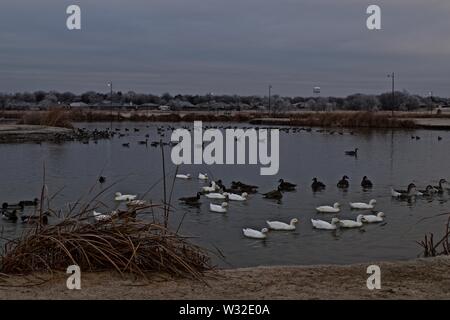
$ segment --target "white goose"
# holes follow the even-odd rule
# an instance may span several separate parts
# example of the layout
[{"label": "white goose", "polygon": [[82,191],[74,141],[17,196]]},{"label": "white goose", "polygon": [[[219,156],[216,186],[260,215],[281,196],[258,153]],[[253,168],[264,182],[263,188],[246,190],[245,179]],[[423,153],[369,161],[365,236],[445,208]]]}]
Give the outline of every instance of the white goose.
[{"label": "white goose", "polygon": [[362,219],[363,222],[368,223],[374,223],[383,222],[384,220],[385,214],[382,212],[380,212],[376,215],[364,215]]},{"label": "white goose", "polygon": [[210,211],[220,213],[226,213],[227,211],[227,209],[228,203],[224,202],[220,205],[212,204],[211,202],[210,207]]},{"label": "white goose", "polygon": [[336,203],[332,206],[320,206],[316,208],[317,211],[323,213],[336,213],[340,212],[340,204],[338,203]]},{"label": "white goose", "polygon": [[213,192],[217,190],[217,186],[214,180],[213,182],[212,180],[211,185],[212,186],[208,186],[202,187],[202,191],[205,192]]},{"label": "white goose", "polygon": [[189,174],[178,174],[177,173],[176,178],[181,179],[186,179],[184,180],[188,179],[191,179],[191,175]]},{"label": "white goose", "polygon": [[378,202],[374,199],[372,199],[368,204],[366,203],[358,202],[354,203],[350,203],[350,207],[353,209],[366,210],[370,209],[374,209],[375,205]]},{"label": "white goose", "polygon": [[285,222],[273,221],[266,221],[266,222],[270,229],[276,230],[291,231],[296,230],[296,224],[300,221],[296,218],[295,218],[290,221],[290,224],[284,223]]},{"label": "white goose", "polygon": [[234,201],[246,201],[247,199],[248,194],[245,192],[240,195],[232,193],[225,193],[229,200]]},{"label": "white goose", "polygon": [[244,228],[243,231],[244,236],[248,238],[259,239],[266,239],[268,231],[270,231],[266,228],[264,228],[260,231],[248,228]]},{"label": "white goose", "polygon": [[337,224],[339,223],[339,219],[337,218],[333,218],[331,221],[331,223],[325,222],[327,221],[317,220],[311,219],[312,224],[314,228],[318,229],[327,230],[333,230],[337,229]]},{"label": "white goose", "polygon": [[350,220],[339,220],[339,225],[344,228],[358,228],[363,226],[362,219],[363,219],[363,215],[358,215],[356,221]]},{"label": "white goose", "polygon": [[137,195],[124,195],[119,192],[116,192],[115,195],[115,201],[132,201],[136,199],[137,197]]},{"label": "white goose", "polygon": [[217,199],[222,200],[226,199],[227,194],[225,192],[224,194],[220,193],[216,193],[212,192],[214,193],[207,193],[205,196],[210,199]]},{"label": "white goose", "polygon": [[200,180],[207,180],[209,179],[207,174],[205,173],[206,174],[199,173],[198,178]]}]

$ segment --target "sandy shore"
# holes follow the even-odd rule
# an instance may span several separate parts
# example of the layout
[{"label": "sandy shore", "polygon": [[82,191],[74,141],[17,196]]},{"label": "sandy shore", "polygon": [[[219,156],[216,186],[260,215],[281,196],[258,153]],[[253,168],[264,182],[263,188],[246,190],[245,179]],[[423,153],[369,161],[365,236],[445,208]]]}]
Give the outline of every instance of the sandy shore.
[{"label": "sandy shore", "polygon": [[174,279],[160,276],[150,275],[148,280],[124,278],[112,273],[90,273],[82,274],[82,290],[72,291],[66,288],[66,274],[55,275],[51,280],[39,286],[26,287],[16,286],[24,283],[24,277],[15,277],[0,281],[0,299],[450,299],[450,257],[441,257],[403,262],[386,262],[374,263],[381,267],[382,290],[369,291],[366,286],[367,275],[366,271],[368,264],[361,264],[342,266],[297,266],[265,267],[225,270],[208,273],[205,278],[207,285],[198,281],[183,279]]}]

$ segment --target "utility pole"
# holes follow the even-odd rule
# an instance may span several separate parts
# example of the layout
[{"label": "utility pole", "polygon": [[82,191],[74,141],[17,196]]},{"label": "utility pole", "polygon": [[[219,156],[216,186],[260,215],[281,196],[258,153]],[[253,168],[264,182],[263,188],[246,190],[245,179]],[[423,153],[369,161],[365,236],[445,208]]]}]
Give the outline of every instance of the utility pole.
[{"label": "utility pole", "polygon": [[108,87],[110,87],[110,130],[112,131],[113,114],[113,84],[114,83],[110,82],[108,83]]},{"label": "utility pole", "polygon": [[389,76],[388,74],[388,78],[391,78],[392,82],[392,108],[391,106],[392,113],[392,117],[394,117],[395,100],[395,74],[393,71]]},{"label": "utility pole", "polygon": [[269,85],[269,99],[268,103],[269,102],[268,106],[269,112],[270,115],[271,111],[271,93],[272,85]]}]

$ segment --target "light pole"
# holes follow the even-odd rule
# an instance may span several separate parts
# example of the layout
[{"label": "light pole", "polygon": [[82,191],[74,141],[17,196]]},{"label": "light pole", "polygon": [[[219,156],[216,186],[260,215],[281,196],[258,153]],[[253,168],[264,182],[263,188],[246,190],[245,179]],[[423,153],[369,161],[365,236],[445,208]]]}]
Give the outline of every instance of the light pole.
[{"label": "light pole", "polygon": [[112,100],[113,96],[113,83],[109,81],[108,86],[110,89],[110,130],[112,131],[113,112],[113,104]]},{"label": "light pole", "polygon": [[394,117],[395,100],[395,73],[393,72],[387,76],[392,79],[392,108],[391,106],[392,113],[392,117]]},{"label": "light pole", "polygon": [[269,89],[268,105],[269,114],[270,116],[271,110],[271,93],[272,85],[269,85],[268,89]]}]

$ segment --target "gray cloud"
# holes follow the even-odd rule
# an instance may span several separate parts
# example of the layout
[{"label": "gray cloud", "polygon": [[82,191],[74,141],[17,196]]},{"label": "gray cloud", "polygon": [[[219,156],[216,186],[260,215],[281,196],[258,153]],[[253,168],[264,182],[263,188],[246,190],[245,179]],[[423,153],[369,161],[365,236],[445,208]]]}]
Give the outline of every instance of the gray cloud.
[{"label": "gray cloud", "polygon": [[[399,88],[422,94],[432,90],[439,95],[448,96],[450,84],[450,65],[447,61],[450,53],[449,29],[450,3],[446,0],[419,1],[415,0],[378,1],[340,0],[140,0],[119,1],[115,0],[73,1],[42,0],[33,2],[22,0],[2,0],[0,15],[0,91],[16,91],[44,89],[69,90],[79,92],[90,90],[107,91],[106,84],[111,78],[117,89],[145,92],[265,94],[268,83],[272,83],[275,92],[284,95],[309,95],[314,85],[322,85],[324,95],[345,95],[356,92],[377,93],[389,89],[388,72],[397,71]],[[76,32],[65,29],[65,9],[70,4],[79,4],[82,9],[82,30]],[[379,4],[382,9],[382,31],[370,32],[365,27],[366,9],[369,4]]]}]

